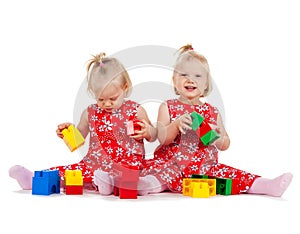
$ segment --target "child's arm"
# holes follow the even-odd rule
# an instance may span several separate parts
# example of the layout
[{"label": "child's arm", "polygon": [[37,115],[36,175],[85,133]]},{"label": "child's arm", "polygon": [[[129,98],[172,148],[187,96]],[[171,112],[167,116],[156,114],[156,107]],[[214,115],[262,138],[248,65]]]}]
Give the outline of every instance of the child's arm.
[{"label": "child's arm", "polygon": [[138,123],[141,127],[141,130],[139,131],[135,131],[135,135],[131,136],[131,138],[138,140],[145,138],[147,141],[152,142],[156,140],[157,138],[157,129],[153,126],[148,117],[147,113],[143,107],[141,106],[140,105],[137,111],[137,119],[138,119],[142,122]]},{"label": "child's arm", "polygon": [[77,126],[78,129],[85,139],[89,132],[88,118],[88,114],[87,109],[85,109],[82,114],[79,122]]},{"label": "child's arm", "polygon": [[220,138],[216,140],[213,144],[220,150],[223,151],[228,149],[230,145],[230,139],[225,128],[220,114],[218,114],[217,124],[216,128],[214,128],[218,133],[220,136]]},{"label": "child's arm", "polygon": [[170,121],[170,117],[167,105],[166,103],[162,103],[159,108],[157,125],[158,133],[158,139],[160,143],[166,145],[172,143],[173,141],[179,133],[180,132],[184,134],[185,134],[186,130],[190,130],[191,128],[190,126],[192,122],[190,115],[183,115],[179,118],[176,120],[172,122]]}]

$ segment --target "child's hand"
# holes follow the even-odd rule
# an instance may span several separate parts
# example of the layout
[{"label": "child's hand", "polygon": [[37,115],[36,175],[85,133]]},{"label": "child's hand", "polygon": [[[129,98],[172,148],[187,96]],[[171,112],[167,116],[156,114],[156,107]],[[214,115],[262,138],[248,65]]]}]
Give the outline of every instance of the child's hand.
[{"label": "child's hand", "polygon": [[191,130],[192,119],[190,115],[191,114],[185,114],[181,116],[176,120],[177,124],[177,127],[182,134],[185,134],[187,130]]},{"label": "child's hand", "polygon": [[209,124],[212,129],[212,130],[216,131],[220,136],[221,134],[221,130],[219,126],[212,124],[209,123]]},{"label": "child's hand", "polygon": [[71,123],[66,122],[66,123],[59,124],[57,128],[56,133],[58,137],[63,138],[64,136],[63,137],[62,131],[67,128],[71,125],[73,124]]},{"label": "child's hand", "polygon": [[130,136],[130,137],[135,139],[137,140],[141,140],[145,138],[145,139],[149,140],[151,137],[151,133],[150,135],[151,129],[151,125],[144,120],[140,120],[140,121],[136,123],[142,128],[140,130],[136,130],[134,131],[134,135]]}]

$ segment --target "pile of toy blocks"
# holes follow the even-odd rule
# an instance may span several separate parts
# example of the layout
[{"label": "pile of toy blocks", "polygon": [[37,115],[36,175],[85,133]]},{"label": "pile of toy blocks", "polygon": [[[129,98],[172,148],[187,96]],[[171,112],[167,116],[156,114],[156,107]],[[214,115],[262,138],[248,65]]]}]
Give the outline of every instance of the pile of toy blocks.
[{"label": "pile of toy blocks", "polygon": [[66,169],[64,179],[65,177],[65,188],[64,188],[66,196],[67,195],[79,195],[83,194],[83,182],[82,171],[80,170],[67,170]]},{"label": "pile of toy blocks", "polygon": [[113,166],[113,170],[115,175],[114,180],[114,194],[115,196],[119,196],[120,199],[137,199],[138,195],[137,194],[137,185],[138,183],[140,170],[137,168],[133,168],[127,167],[123,165],[120,163],[114,163]]},{"label": "pile of toy blocks", "polygon": [[[42,170],[40,171],[35,171],[32,180],[32,194],[35,195],[44,195],[59,194],[60,192],[60,183],[61,181],[58,170]],[[83,194],[83,182],[82,171],[80,170],[66,170],[65,173],[65,186],[64,191],[66,195],[74,195]]]},{"label": "pile of toy blocks", "polygon": [[199,137],[203,144],[206,146],[212,143],[219,138],[219,136],[217,132],[210,127],[210,126],[207,122],[204,117],[195,111],[191,113],[192,122],[191,127],[196,133]]},{"label": "pile of toy blocks", "polygon": [[215,196],[216,194],[225,195],[231,195],[232,185],[232,181],[231,179],[223,178],[218,178],[205,175],[199,175],[195,174],[190,178],[184,178],[183,181],[182,186],[183,184],[182,194],[186,196],[190,196],[196,198],[207,198],[211,196]]}]

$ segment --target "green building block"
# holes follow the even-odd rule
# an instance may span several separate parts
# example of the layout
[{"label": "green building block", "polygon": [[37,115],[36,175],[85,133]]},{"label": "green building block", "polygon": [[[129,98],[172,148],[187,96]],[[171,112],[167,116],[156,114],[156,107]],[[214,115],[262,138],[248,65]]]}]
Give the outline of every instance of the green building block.
[{"label": "green building block", "polygon": [[231,195],[232,187],[232,179],[220,178],[216,178],[216,194],[227,195]]},{"label": "green building block", "polygon": [[210,144],[216,140],[220,137],[216,131],[212,130],[211,130],[203,136],[201,137],[201,141],[202,141],[205,146],[206,144],[206,146]]},{"label": "green building block", "polygon": [[203,179],[207,179],[210,177],[208,175],[194,174],[193,175],[192,173],[191,178],[198,178]]},{"label": "green building block", "polygon": [[191,127],[194,131],[197,130],[204,120],[204,117],[203,117],[198,113],[194,111],[194,112],[191,113],[192,122]]}]

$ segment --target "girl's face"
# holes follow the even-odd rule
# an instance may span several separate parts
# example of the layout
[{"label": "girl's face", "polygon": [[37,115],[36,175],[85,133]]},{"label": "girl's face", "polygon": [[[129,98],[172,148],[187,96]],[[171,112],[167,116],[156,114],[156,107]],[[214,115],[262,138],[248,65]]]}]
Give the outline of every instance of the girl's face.
[{"label": "girl's face", "polygon": [[196,59],[192,59],[182,62],[177,68],[174,77],[174,85],[176,89],[180,96],[184,98],[189,100],[198,99],[202,96],[203,96],[204,92],[208,85],[208,73],[207,71],[201,62]]},{"label": "girl's face", "polygon": [[96,97],[97,105],[102,109],[108,112],[112,112],[115,108],[116,109],[120,108],[126,95],[126,91],[124,87],[118,82],[110,82],[100,91],[97,92]]}]

